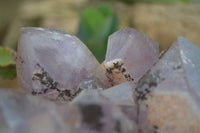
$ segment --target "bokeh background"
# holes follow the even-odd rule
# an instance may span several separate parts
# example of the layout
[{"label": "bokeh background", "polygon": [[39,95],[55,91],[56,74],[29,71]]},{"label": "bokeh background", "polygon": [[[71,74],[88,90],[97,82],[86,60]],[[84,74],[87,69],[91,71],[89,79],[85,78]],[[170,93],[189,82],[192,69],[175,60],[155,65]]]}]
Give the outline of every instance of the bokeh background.
[{"label": "bokeh background", "polygon": [[132,27],[145,34],[160,44],[160,52],[168,47],[178,36],[183,36],[195,44],[200,47],[200,0],[106,0],[108,1],[100,0],[0,0],[0,88],[8,88],[22,91],[17,84],[15,65],[15,52],[17,49],[17,44],[20,27],[30,26],[37,27],[45,27],[60,28],[64,29],[68,32],[77,36],[84,42],[97,58],[100,63],[104,60],[108,36],[117,30],[126,26]]}]

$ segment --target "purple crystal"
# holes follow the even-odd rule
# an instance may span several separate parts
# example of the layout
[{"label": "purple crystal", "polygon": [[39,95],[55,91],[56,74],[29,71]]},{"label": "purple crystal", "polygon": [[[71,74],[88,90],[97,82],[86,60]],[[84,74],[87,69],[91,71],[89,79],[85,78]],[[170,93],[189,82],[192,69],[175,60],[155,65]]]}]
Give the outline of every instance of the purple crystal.
[{"label": "purple crystal", "polygon": [[135,121],[133,121],[125,114],[121,111],[119,107],[115,105],[102,95],[98,91],[89,89],[90,90],[85,90],[79,95],[69,104],[57,104],[41,97],[37,97],[4,90],[0,90],[0,130],[6,133],[32,133],[36,132],[41,133],[53,133],[57,132],[64,133],[68,132],[73,133],[86,133],[90,132],[95,133],[110,133],[114,131],[122,133],[132,133],[137,131],[137,127]]},{"label": "purple crystal", "polygon": [[[110,36],[108,46],[105,63],[105,71],[84,44],[74,36],[57,29],[53,29],[33,28],[29,27],[20,29],[21,31],[18,48],[17,69],[19,82],[22,88],[29,94],[45,96],[55,100],[73,101],[68,104],[62,104],[47,100],[40,97],[36,97],[0,90],[0,130],[4,132],[18,133],[33,132],[46,132],[95,133],[109,133],[114,132],[119,133],[137,133],[172,132],[176,133],[189,132],[200,133],[200,116],[199,112],[200,108],[200,50],[193,44],[181,36],[172,44],[170,48],[163,53],[158,61],[158,44],[153,41],[141,33],[131,28],[124,28]],[[110,84],[115,86],[109,88]]]},{"label": "purple crystal", "polygon": [[130,119],[135,123],[137,122],[137,106],[132,97],[132,89],[136,87],[136,85],[132,82],[125,82],[107,89],[102,91],[101,90],[101,94],[107,98],[113,103],[116,105],[118,105],[123,113]]},{"label": "purple crystal", "polygon": [[[141,80],[140,80],[134,93],[134,100],[138,103],[139,107],[139,117],[138,115],[139,123],[139,128],[145,132],[149,132],[144,130],[151,126],[158,132],[175,132],[173,133],[193,132],[195,133],[200,132],[199,122],[200,124],[200,112],[199,114],[200,106],[200,75],[200,51],[197,46],[196,46],[184,38],[179,36],[178,38],[165,53],[161,56],[159,60]],[[144,121],[148,121],[148,125],[144,125]]]},{"label": "purple crystal", "polygon": [[[132,95],[132,90],[135,86],[136,85],[132,82],[127,82],[114,86],[110,88],[108,88],[104,90],[100,87],[97,81],[94,80],[96,79],[87,79],[79,86],[83,86],[79,88],[94,89],[100,91],[100,94],[106,98],[111,102],[116,105],[119,106],[122,112],[135,123],[137,118],[137,107],[133,100]],[[73,102],[77,100],[78,99],[81,101],[81,100],[82,97],[80,95],[77,99],[76,97]],[[85,93],[89,91],[87,91],[82,92]],[[84,94],[79,94],[82,95],[86,95]],[[90,98],[87,99],[91,100]],[[91,93],[90,91],[89,93]]]},{"label": "purple crystal", "polygon": [[98,91],[96,90],[84,90],[81,94],[76,97],[71,104],[74,105],[78,105],[81,120],[79,124],[77,124],[81,126],[79,128],[80,133],[89,133],[87,132],[96,133],[109,133],[113,132],[128,133],[132,133],[137,131],[137,127],[135,122],[131,120],[121,111],[119,107],[115,105],[111,102]]},{"label": "purple crystal", "polygon": [[75,95],[79,92],[77,88],[79,84],[82,79],[87,78],[94,77],[103,83],[106,83],[106,77],[104,71],[96,59],[88,49],[78,38],[74,36],[64,32],[57,29],[48,29],[28,27],[26,28],[21,28],[18,47],[17,69],[18,79],[21,86],[27,93],[31,93],[34,95],[43,95],[52,99],[57,99],[67,101],[71,100]]},{"label": "purple crystal", "polygon": [[68,132],[72,133],[76,133],[75,130],[75,126],[69,126],[71,125],[65,123],[63,118],[64,114],[61,110],[65,110],[65,114],[67,111],[66,112],[67,105],[62,105],[62,108],[54,103],[54,102],[49,101],[40,97],[35,97],[22,94],[15,92],[10,91],[0,90],[0,131],[3,133],[36,133],[34,132],[41,133],[53,133],[57,132],[64,133]]},{"label": "purple crystal", "polygon": [[131,82],[125,82],[107,89],[103,91],[101,91],[101,94],[108,98],[109,100],[118,105],[135,105],[135,104],[132,97],[132,89],[135,88],[135,84]]},{"label": "purple crystal", "polygon": [[131,28],[126,27],[116,32],[109,37],[107,49],[105,63],[104,61],[107,72],[107,75],[110,80],[110,82],[114,85],[121,83],[121,82],[130,81],[134,80],[136,82],[146,73],[148,69],[150,69],[153,64],[157,61],[159,54],[158,44],[143,34]]}]

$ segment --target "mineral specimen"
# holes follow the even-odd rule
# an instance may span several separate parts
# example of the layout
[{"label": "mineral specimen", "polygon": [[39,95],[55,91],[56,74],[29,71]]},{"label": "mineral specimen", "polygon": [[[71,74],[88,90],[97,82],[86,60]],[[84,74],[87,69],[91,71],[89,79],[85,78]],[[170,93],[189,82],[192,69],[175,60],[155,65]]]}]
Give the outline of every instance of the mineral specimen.
[{"label": "mineral specimen", "polygon": [[68,101],[72,99],[79,92],[78,87],[79,84],[82,79],[93,77],[98,79],[101,83],[106,83],[106,77],[104,71],[99,64],[96,59],[88,49],[79,39],[74,36],[57,29],[49,29],[39,28],[27,27],[25,28],[21,28],[18,47],[17,70],[18,79],[21,86],[27,93],[31,93],[34,95],[43,95],[52,99],[57,99],[63,101]]},{"label": "mineral specimen", "polygon": [[149,132],[144,130],[149,126],[142,124],[146,120],[151,127],[156,129],[156,132],[167,133],[196,133],[200,132],[200,112],[199,114],[200,106],[200,56],[200,49],[189,41],[182,37],[178,37],[177,39],[165,53],[161,56],[159,60],[148,72],[139,82],[134,92],[134,98],[138,105],[138,114],[139,128],[145,132]]},{"label": "mineral specimen", "polygon": [[[200,133],[200,81],[200,50],[193,44],[181,36],[172,44],[170,48],[163,53],[158,60],[158,44],[153,41],[141,33],[131,28],[125,28],[117,32],[110,36],[105,60],[101,66],[83,43],[74,36],[57,29],[48,29],[27,27],[21,29],[21,31],[18,48],[17,69],[18,79],[21,86],[28,94],[38,95],[37,97],[0,90],[0,130],[3,132],[16,133],[37,132],[42,133],[46,132],[51,133],[55,132],[86,133],[167,133]],[[60,102],[50,101],[39,96],[46,96],[53,100],[70,101],[70,103],[60,104]]]},{"label": "mineral specimen", "polygon": [[143,34],[131,28],[126,27],[116,32],[109,37],[106,55],[105,63],[105,67],[107,72],[106,74],[113,86],[114,85],[119,84],[126,81],[133,81],[133,79],[136,83],[150,68],[153,64],[157,61],[159,53],[158,44]]}]

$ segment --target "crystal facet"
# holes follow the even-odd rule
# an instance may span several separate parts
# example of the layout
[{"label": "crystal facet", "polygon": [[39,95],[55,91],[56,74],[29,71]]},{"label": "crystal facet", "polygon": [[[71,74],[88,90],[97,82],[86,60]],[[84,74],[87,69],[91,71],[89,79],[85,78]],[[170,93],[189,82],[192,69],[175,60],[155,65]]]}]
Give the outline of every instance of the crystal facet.
[{"label": "crystal facet", "polygon": [[113,132],[128,133],[132,133],[137,131],[137,129],[136,122],[133,121],[124,114],[119,107],[114,104],[101,94],[99,91],[95,90],[84,90],[81,94],[76,97],[71,104],[74,105],[78,105],[81,119],[80,123],[77,125],[81,125],[80,126],[79,128],[81,133],[90,133],[88,132],[95,133],[109,133]]},{"label": "crystal facet", "polygon": [[101,91],[102,95],[103,95],[109,99],[109,100],[118,105],[134,105],[134,101],[132,99],[132,88],[136,87],[135,86],[135,84],[131,82],[125,82],[107,89],[103,91]]},{"label": "crystal facet", "polygon": [[97,79],[102,83],[106,83],[106,77],[104,71],[96,59],[88,49],[77,37],[56,29],[47,29],[39,28],[28,27],[24,28],[21,28],[21,30],[18,47],[17,69],[18,79],[21,86],[27,93],[31,93],[34,95],[44,95],[52,99],[57,99],[67,101],[71,100],[78,92],[78,86],[81,80],[85,78],[93,77]]},{"label": "crystal facet", "polygon": [[159,53],[158,44],[143,34],[139,32],[134,29],[126,27],[116,32],[109,37],[106,55],[105,63],[105,67],[107,71],[107,76],[110,80],[110,82],[114,85],[119,84],[126,81],[130,81],[134,80],[136,83],[148,70],[153,64],[157,61]]},{"label": "crystal facet", "polygon": [[139,124],[141,129],[145,130],[147,126],[142,123],[144,120],[148,122],[149,126],[156,129],[156,131],[161,132],[172,132],[176,133],[191,132],[197,133],[200,132],[200,125],[199,127],[200,119],[200,112],[199,114],[200,106],[200,81],[200,49],[189,41],[182,37],[178,37],[178,38],[165,53],[161,56],[159,60],[139,82],[134,92],[134,100],[138,103],[139,107]]},{"label": "crystal facet", "polygon": [[135,123],[137,122],[137,106],[132,97],[132,89],[136,87],[136,85],[132,82],[125,82],[107,89],[102,91],[101,90],[101,94],[107,98],[113,103],[116,105],[118,105],[123,113],[130,119]]}]

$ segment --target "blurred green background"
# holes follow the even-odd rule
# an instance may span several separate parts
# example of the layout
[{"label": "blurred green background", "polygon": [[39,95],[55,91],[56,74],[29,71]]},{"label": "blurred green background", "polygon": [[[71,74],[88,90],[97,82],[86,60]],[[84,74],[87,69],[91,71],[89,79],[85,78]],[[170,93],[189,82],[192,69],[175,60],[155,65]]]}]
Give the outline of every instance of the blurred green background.
[{"label": "blurred green background", "polygon": [[0,88],[11,88],[20,90],[17,84],[15,65],[16,51],[19,32],[20,27],[28,26],[41,27],[48,27],[61,28],[79,37],[83,41],[96,57],[101,64],[104,61],[107,44],[108,36],[117,30],[126,26],[132,27],[145,34],[160,44],[160,51],[165,49],[179,36],[183,36],[200,47],[200,0],[106,0],[108,1],[100,0],[26,0],[0,0]]}]

